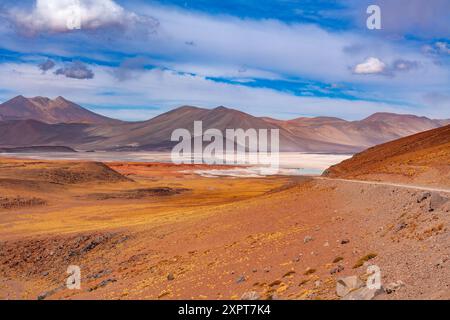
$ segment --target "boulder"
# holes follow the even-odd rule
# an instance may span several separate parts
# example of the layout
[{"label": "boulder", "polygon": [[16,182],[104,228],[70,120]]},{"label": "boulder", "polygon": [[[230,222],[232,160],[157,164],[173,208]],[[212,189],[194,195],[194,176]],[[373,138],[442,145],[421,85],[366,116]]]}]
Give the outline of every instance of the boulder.
[{"label": "boulder", "polygon": [[420,193],[417,197],[417,203],[420,203],[427,199],[431,196],[431,193],[429,192],[422,192],[424,193]]},{"label": "boulder", "polygon": [[309,236],[305,236],[304,240],[303,241],[305,244],[313,240],[313,237]]}]

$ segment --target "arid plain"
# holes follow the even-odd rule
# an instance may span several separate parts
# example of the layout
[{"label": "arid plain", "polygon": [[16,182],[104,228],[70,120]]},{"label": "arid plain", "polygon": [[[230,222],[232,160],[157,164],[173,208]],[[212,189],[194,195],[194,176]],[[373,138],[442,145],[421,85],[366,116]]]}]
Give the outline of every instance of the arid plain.
[{"label": "arid plain", "polygon": [[[114,163],[26,160],[4,158],[0,160],[0,299],[240,299],[250,296],[261,299],[340,299],[336,292],[336,282],[339,277],[356,275],[365,280],[368,265],[374,264],[380,267],[383,286],[401,285],[377,295],[374,299],[450,299],[449,200],[449,136],[444,126],[430,145],[422,145],[419,149],[436,150],[442,157],[409,156],[409,162],[395,162],[392,155],[385,157],[388,165],[374,168],[369,181],[378,180],[377,185],[357,180],[349,181],[343,172],[351,159],[326,174],[334,177],[277,176],[254,178],[223,177],[211,178],[202,177],[192,172],[204,166],[120,162]],[[82,275],[81,290],[70,290],[65,287],[66,270],[69,265],[80,265]],[[398,179],[398,172],[391,174],[395,164],[402,165],[402,179]],[[400,151],[400,159],[412,150]],[[424,141],[423,135],[413,139]],[[365,159],[364,152],[356,160]]]}]

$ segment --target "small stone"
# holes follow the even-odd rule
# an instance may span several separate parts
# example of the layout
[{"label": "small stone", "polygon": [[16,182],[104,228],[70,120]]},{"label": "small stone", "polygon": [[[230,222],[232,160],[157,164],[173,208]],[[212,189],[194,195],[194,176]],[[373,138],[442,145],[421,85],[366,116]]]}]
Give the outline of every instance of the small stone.
[{"label": "small stone", "polygon": [[266,269],[265,267],[263,271],[266,273],[269,273],[271,268],[269,267],[266,267]]},{"label": "small stone", "polygon": [[253,269],[252,272],[255,273],[257,272],[257,269]]},{"label": "small stone", "polygon": [[335,274],[340,272],[344,270],[344,267],[342,265],[338,265],[338,266],[330,270],[330,274]]},{"label": "small stone", "polygon": [[241,300],[257,300],[261,297],[260,296],[257,292],[253,291],[248,291],[250,292],[246,292],[241,296]]},{"label": "small stone", "polygon": [[305,236],[304,240],[303,240],[305,244],[311,241],[313,241],[313,237],[309,236]]},{"label": "small stone", "polygon": [[327,240],[324,244],[324,247],[329,247],[329,243]]},{"label": "small stone", "polygon": [[399,222],[401,223],[397,224],[394,230],[396,232],[398,232],[403,229],[407,227],[407,224],[404,222]]},{"label": "small stone", "polygon": [[420,194],[419,195],[417,198],[417,203],[421,203],[422,202],[431,196],[431,193],[429,192],[425,192]]},{"label": "small stone", "polygon": [[241,276],[237,278],[236,283],[240,283],[246,281],[246,280],[245,276],[241,275]]},{"label": "small stone", "polygon": [[438,260],[435,265],[437,267],[441,267],[441,269],[448,260],[448,258],[443,258],[439,260]]},{"label": "small stone", "polygon": [[314,282],[315,287],[317,288],[321,286],[322,282],[319,280],[318,280]]},{"label": "small stone", "polygon": [[174,275],[171,273],[170,272],[167,276],[167,280],[171,281],[175,279]]},{"label": "small stone", "polygon": [[340,242],[342,245],[347,244],[351,241],[348,239],[342,239]]}]

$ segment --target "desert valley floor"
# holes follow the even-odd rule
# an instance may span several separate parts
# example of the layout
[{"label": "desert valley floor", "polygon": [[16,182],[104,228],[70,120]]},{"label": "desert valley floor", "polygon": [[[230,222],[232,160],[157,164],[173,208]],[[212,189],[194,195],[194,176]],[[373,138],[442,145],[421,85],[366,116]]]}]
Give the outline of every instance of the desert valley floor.
[{"label": "desert valley floor", "polygon": [[[358,275],[364,280],[368,264],[380,266],[383,286],[400,281],[403,285],[390,293],[379,294],[375,299],[450,299],[450,249],[448,184],[437,186],[422,180],[420,189],[384,184],[376,184],[310,177],[275,176],[263,178],[203,177],[189,171],[203,166],[120,162],[112,163],[3,159],[0,164],[0,299],[239,299],[247,294],[263,299],[340,299],[336,294],[336,279],[349,275]],[[66,270],[69,265],[81,266],[82,282],[80,291],[65,288]]]}]

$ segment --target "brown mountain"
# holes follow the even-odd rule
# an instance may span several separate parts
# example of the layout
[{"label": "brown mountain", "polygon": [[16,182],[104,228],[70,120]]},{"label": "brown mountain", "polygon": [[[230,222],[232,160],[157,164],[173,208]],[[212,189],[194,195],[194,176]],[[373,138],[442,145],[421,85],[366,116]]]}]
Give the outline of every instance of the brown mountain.
[{"label": "brown mountain", "polygon": [[420,183],[429,184],[450,186],[450,124],[443,127],[423,132],[379,145],[368,149],[355,155],[351,158],[329,168],[324,174],[326,177],[370,180],[403,181],[408,181],[412,180]]},{"label": "brown mountain", "polygon": [[0,120],[35,120],[47,123],[89,123],[93,124],[108,123],[116,123],[118,120],[111,119],[88,110],[72,102],[67,100],[62,97],[58,97],[54,100],[44,97],[25,98],[24,96],[20,95],[0,104]]},{"label": "brown mountain", "polygon": [[446,120],[432,120],[425,117],[420,117],[412,115],[407,115],[387,113],[375,113],[367,118],[357,121],[347,121],[342,119],[330,117],[301,118],[285,121],[265,119],[271,123],[276,124],[288,131],[293,135],[329,143],[339,144],[347,147],[348,149],[360,151],[366,148],[416,133],[428,130],[442,126]]},{"label": "brown mountain", "polygon": [[[446,120],[433,120],[423,117],[382,113],[378,113],[359,121],[349,121],[331,117],[299,118],[286,121],[269,118],[255,117],[249,114],[222,106],[212,109],[207,109],[190,106],[184,106],[162,114],[147,121],[135,122],[125,122],[113,120],[90,112],[62,98],[55,99],[39,98],[27,99],[19,96],[0,106],[0,114],[5,121],[0,121],[0,146],[7,147],[45,146],[66,146],[81,150],[116,150],[120,151],[159,150],[170,150],[175,143],[169,140],[174,129],[184,128],[193,132],[193,121],[202,121],[204,131],[210,128],[215,128],[223,131],[228,128],[233,129],[280,129],[280,151],[339,153],[355,153],[371,146],[412,134],[441,126]],[[3,110],[29,110],[22,113],[22,117],[37,118],[33,120],[10,120],[14,115]],[[66,114],[61,114],[53,110],[71,110]],[[69,106],[64,108],[54,107],[56,105]],[[45,114],[46,121],[41,120]],[[66,121],[70,123],[58,123]]]},{"label": "brown mountain", "polygon": [[[115,126],[113,131],[110,127],[98,126],[92,130],[90,134],[107,137],[102,143],[103,148],[117,149],[120,146],[122,150],[138,149],[143,150],[168,149],[172,147],[177,142],[170,142],[171,133],[176,129],[183,128],[193,132],[193,125],[194,121],[202,121],[203,131],[212,128],[218,129],[223,132],[227,129],[235,129],[240,128],[246,130],[251,128],[258,129],[279,129],[280,141],[280,151],[287,151],[324,152],[352,152],[356,150],[356,147],[352,145],[348,146],[342,144],[337,141],[322,141],[313,137],[296,135],[277,123],[271,123],[263,118],[259,118],[240,111],[221,106],[213,109],[207,109],[188,106],[183,106],[146,121],[135,123],[124,123],[119,126]],[[87,146],[88,148],[97,149],[95,141]]]}]

